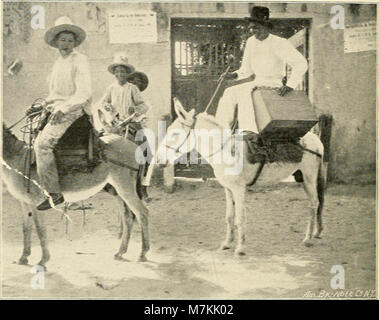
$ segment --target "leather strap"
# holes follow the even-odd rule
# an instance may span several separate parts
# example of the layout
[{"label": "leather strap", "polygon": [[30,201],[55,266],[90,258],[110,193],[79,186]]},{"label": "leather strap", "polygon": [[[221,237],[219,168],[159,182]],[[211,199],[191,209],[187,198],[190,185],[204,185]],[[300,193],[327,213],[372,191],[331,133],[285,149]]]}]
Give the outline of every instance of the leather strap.
[{"label": "leather strap", "polygon": [[263,162],[260,162],[258,169],[252,181],[246,185],[249,187],[255,184],[259,177],[262,171],[265,164],[265,161],[261,161]]}]

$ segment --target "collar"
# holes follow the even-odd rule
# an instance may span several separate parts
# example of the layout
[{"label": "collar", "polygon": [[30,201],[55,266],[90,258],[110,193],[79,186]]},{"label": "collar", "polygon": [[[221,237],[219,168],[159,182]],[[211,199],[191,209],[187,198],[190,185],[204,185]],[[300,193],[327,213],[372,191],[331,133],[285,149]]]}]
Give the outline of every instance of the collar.
[{"label": "collar", "polygon": [[257,39],[254,35],[254,37],[255,41],[259,43],[264,43],[268,41],[271,41],[272,37],[272,35],[270,32],[266,39],[262,40],[262,41]]},{"label": "collar", "polygon": [[74,48],[73,50],[70,54],[65,57],[63,57],[60,53],[59,51],[59,55],[60,59],[64,60],[69,59],[75,57],[78,53]]},{"label": "collar", "polygon": [[127,81],[124,85],[120,85],[117,79],[116,79],[114,83],[115,83],[115,85],[121,88],[124,88],[130,86],[131,84]]}]

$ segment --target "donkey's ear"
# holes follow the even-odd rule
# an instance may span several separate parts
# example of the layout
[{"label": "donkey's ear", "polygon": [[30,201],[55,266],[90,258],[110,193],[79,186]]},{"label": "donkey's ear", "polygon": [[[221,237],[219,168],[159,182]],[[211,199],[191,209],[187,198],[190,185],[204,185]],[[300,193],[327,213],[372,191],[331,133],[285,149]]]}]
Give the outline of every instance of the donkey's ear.
[{"label": "donkey's ear", "polygon": [[193,118],[195,114],[195,109],[191,109],[188,113],[188,115],[192,117]]},{"label": "donkey's ear", "polygon": [[173,99],[174,103],[174,108],[176,113],[178,117],[185,119],[187,117],[187,113],[181,103],[178,98],[174,97]]}]

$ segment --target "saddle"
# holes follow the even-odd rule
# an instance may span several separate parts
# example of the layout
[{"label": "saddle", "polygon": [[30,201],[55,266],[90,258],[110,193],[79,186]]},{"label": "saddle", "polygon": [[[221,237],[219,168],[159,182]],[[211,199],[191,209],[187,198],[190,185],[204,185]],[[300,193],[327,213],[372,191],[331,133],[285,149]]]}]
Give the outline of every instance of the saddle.
[{"label": "saddle", "polygon": [[[302,161],[303,151],[299,146],[300,137],[290,137],[287,135],[270,135],[270,136],[259,134],[258,137],[246,131],[243,136],[244,146],[248,150],[247,159],[251,164],[260,163],[289,162],[297,163]],[[238,106],[237,106],[234,113],[233,122],[231,127],[233,132],[238,129]]]},{"label": "saddle", "polygon": [[74,172],[91,172],[101,161],[103,149],[104,148],[103,144],[95,132],[89,116],[85,114],[74,122],[60,139],[54,150],[59,175],[63,175]]},{"label": "saddle", "polygon": [[[92,172],[94,168],[103,162],[110,162],[137,171],[139,170],[139,166],[135,159],[135,152],[138,145],[130,141],[126,141],[120,137],[115,135],[107,135],[103,136],[96,131],[92,124],[90,116],[84,114],[71,125],[60,139],[54,150],[55,159],[57,166],[59,176],[61,177],[68,174],[77,172],[88,173]],[[32,161],[32,165],[36,165],[35,161]],[[42,130],[43,126],[37,129]],[[35,159],[34,154],[31,159]]]}]

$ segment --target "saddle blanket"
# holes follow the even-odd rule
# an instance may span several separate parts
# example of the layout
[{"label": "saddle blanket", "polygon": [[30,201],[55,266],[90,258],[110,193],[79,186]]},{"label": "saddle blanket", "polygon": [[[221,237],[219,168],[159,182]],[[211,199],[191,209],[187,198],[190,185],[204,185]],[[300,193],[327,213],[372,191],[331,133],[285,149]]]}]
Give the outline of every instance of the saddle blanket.
[{"label": "saddle blanket", "polygon": [[299,146],[299,139],[288,140],[282,139],[283,140],[265,139],[260,137],[254,142],[248,140],[251,138],[249,134],[245,134],[243,138],[245,142],[245,147],[247,147],[248,153],[247,157],[249,162],[254,164],[255,163],[266,162],[264,163],[285,162],[296,163],[301,162],[303,155],[303,150]]}]

